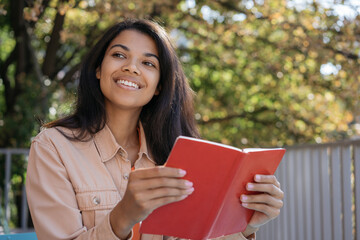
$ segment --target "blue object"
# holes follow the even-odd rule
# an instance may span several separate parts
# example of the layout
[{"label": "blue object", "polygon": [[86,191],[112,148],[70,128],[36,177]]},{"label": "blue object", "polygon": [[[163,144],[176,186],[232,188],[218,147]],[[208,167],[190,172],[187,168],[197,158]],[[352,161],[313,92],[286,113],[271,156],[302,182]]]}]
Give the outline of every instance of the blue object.
[{"label": "blue object", "polygon": [[28,233],[24,233],[10,234],[0,235],[0,240],[37,240],[37,237],[35,232],[32,232]]}]

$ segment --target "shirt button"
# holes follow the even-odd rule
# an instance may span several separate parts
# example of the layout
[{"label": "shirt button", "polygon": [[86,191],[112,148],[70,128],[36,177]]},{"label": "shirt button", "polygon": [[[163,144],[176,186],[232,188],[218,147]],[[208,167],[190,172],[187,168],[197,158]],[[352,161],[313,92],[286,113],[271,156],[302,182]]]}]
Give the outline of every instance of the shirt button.
[{"label": "shirt button", "polygon": [[130,179],[129,178],[129,175],[128,174],[124,174],[123,178],[126,180]]},{"label": "shirt button", "polygon": [[97,205],[100,203],[100,198],[96,196],[94,196],[93,199],[92,199],[94,204]]}]

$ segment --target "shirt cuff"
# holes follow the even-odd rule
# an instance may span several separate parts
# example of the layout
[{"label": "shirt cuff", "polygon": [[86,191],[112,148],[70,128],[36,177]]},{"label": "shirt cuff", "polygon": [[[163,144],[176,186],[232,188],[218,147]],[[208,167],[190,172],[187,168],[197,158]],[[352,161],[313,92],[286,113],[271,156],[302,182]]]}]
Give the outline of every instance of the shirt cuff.
[{"label": "shirt cuff", "polygon": [[244,236],[243,235],[244,239],[251,240],[255,240],[256,238],[256,233],[253,233],[250,235],[246,237]]},{"label": "shirt cuff", "polygon": [[111,213],[107,214],[106,219],[107,230],[108,228],[110,233],[111,233],[114,240],[131,240],[133,236],[133,231],[131,231],[131,232],[126,239],[122,239],[118,238],[116,234],[113,232],[110,221],[110,214]]},{"label": "shirt cuff", "polygon": [[215,240],[255,240],[256,238],[255,233],[253,233],[250,235],[246,237],[240,232],[241,233],[237,233],[229,235],[216,238],[212,239]]}]

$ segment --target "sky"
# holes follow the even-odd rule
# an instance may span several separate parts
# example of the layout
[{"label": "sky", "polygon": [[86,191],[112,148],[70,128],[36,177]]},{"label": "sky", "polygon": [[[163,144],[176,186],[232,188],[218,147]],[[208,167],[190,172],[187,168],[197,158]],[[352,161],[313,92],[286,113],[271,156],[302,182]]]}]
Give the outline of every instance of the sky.
[{"label": "sky", "polygon": [[[345,1],[339,0],[316,0],[319,4],[326,8],[333,8],[334,10],[334,14],[338,16],[339,16],[340,19],[345,19],[345,18],[349,20],[354,19],[356,16],[360,14],[360,0],[343,0]],[[299,9],[303,9],[307,7],[305,5],[312,4],[313,0],[289,0],[288,2],[288,6],[293,6]]]}]

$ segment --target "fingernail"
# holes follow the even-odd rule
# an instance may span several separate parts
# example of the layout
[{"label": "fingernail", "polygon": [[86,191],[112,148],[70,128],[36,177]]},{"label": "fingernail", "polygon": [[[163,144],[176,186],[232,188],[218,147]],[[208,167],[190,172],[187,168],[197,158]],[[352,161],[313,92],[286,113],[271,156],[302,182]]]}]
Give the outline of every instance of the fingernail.
[{"label": "fingernail", "polygon": [[182,195],[180,198],[180,200],[182,200],[188,197],[188,195]]},{"label": "fingernail", "polygon": [[193,192],[194,190],[193,186],[192,188],[186,190],[187,193],[189,194]]},{"label": "fingernail", "polygon": [[260,181],[261,180],[261,176],[259,175],[255,175],[255,180]]},{"label": "fingernail", "polygon": [[254,185],[250,183],[248,183],[247,186],[248,189],[253,189],[254,187]]},{"label": "fingernail", "polygon": [[186,175],[186,171],[181,169],[180,168],[179,173],[180,175],[185,176]]},{"label": "fingernail", "polygon": [[249,205],[246,203],[242,203],[242,206],[247,207]]},{"label": "fingernail", "polygon": [[193,186],[193,183],[187,180],[185,181],[185,185],[189,187]]},{"label": "fingernail", "polygon": [[245,201],[249,198],[247,196],[243,195],[242,194],[241,199],[243,201]]}]

